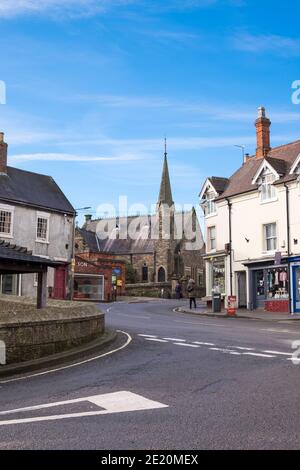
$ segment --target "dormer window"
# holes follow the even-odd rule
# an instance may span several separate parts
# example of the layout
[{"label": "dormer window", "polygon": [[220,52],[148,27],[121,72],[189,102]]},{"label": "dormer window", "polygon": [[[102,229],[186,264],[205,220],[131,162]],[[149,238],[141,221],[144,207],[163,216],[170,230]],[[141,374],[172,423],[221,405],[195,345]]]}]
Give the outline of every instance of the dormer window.
[{"label": "dormer window", "polygon": [[274,186],[274,183],[276,179],[274,174],[270,173],[267,173],[261,177],[260,181],[261,201],[265,201],[274,200],[276,197],[276,190]]},{"label": "dormer window", "polygon": [[212,191],[206,193],[206,215],[210,215],[216,213],[215,195]]}]

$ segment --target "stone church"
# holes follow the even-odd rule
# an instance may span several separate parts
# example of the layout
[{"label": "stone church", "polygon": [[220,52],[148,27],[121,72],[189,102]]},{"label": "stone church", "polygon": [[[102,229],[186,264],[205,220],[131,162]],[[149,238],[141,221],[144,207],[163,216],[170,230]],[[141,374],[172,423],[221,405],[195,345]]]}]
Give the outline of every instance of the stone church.
[{"label": "stone church", "polygon": [[[195,209],[184,212],[176,212],[172,195],[167,156],[165,151],[159,194],[155,213],[150,215],[109,218],[92,219],[91,215],[86,215],[84,224],[82,228],[77,228],[75,241],[77,252],[87,251],[111,254],[120,259],[125,260],[128,272],[126,278],[126,290],[128,294],[154,294],[163,287],[165,294],[170,295],[178,280],[184,285],[190,277],[195,280],[198,296],[205,295],[203,257],[205,249],[202,233]],[[103,227],[106,227],[107,238],[103,237]],[[129,236],[134,226],[134,237]]]}]

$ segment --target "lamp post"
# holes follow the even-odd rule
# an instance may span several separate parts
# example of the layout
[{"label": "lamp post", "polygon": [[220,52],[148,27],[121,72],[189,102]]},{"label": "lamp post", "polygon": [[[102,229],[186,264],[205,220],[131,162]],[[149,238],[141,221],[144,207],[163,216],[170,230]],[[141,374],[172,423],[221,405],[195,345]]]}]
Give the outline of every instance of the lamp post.
[{"label": "lamp post", "polygon": [[73,221],[72,236],[71,258],[71,265],[70,280],[69,289],[70,295],[69,293],[70,300],[73,300],[74,288],[74,279],[75,259],[75,225],[76,227],[75,221],[79,211],[92,209],[91,208],[90,206],[85,206],[87,207],[77,208],[75,209],[75,213]]}]

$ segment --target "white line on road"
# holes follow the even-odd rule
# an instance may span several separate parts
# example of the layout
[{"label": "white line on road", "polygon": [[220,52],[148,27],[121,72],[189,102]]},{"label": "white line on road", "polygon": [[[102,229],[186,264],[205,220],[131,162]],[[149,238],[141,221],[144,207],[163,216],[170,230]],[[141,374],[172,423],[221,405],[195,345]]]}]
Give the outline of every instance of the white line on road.
[{"label": "white line on road", "polygon": [[243,355],[255,356],[259,357],[272,358],[276,357],[273,355],[269,355],[260,353],[248,352],[244,352]]},{"label": "white line on road", "polygon": [[233,353],[236,352],[229,349],[224,348],[220,348],[214,347],[215,348],[210,347],[209,349],[213,351],[217,351],[225,353]]},{"label": "white line on road", "polygon": [[165,338],[162,339],[169,341],[183,342],[186,342],[186,340],[182,339],[174,338],[170,338],[165,337]]},{"label": "white line on road", "polygon": [[117,332],[121,333],[127,336],[127,340],[123,345],[118,348],[113,350],[91,358],[75,363],[53,369],[50,369],[46,371],[40,372],[11,379],[0,381],[0,384],[4,384],[17,381],[28,379],[34,377],[45,375],[59,371],[64,370],[78,366],[87,363],[91,362],[106,356],[110,355],[123,349],[129,345],[132,340],[132,338],[128,333],[121,330],[117,330]]},{"label": "white line on road", "polygon": [[248,351],[254,351],[254,348],[241,347],[237,346],[230,346],[230,347],[241,350]]},{"label": "white line on road", "polygon": [[174,345],[183,346],[195,348],[197,348],[201,347],[193,344],[181,343],[178,342],[173,344],[176,344]]},{"label": "white line on road", "polygon": [[153,401],[131,392],[121,391],[122,392],[117,392],[98,395],[60,402],[50,403],[24,408],[2,411],[0,414],[5,415],[48,408],[75,403],[88,401],[104,409],[98,411],[84,412],[64,414],[44,416],[40,416],[29,418],[15,419],[0,421],[0,426],[15,424],[21,424],[70,418],[93,416],[108,414],[126,412],[165,408],[169,406],[159,402]]},{"label": "white line on road", "polygon": [[214,343],[210,343],[204,342],[194,341],[193,344],[208,346],[215,346],[215,345]]},{"label": "white line on road", "polygon": [[210,326],[214,326],[222,328],[226,328],[228,326],[217,324],[212,323],[196,322],[182,321],[178,320],[174,320],[175,322],[180,323],[186,324],[201,325]]},{"label": "white line on road", "polygon": [[292,356],[293,353],[282,352],[280,351],[279,351],[266,350],[262,352],[264,353],[271,354],[275,354],[288,356]]},{"label": "white line on road", "polygon": [[138,334],[138,336],[148,338],[157,338],[157,335],[152,335],[142,334]]},{"label": "white line on road", "polygon": [[145,340],[157,342],[168,343],[168,341],[162,339],[154,338],[145,338]]}]

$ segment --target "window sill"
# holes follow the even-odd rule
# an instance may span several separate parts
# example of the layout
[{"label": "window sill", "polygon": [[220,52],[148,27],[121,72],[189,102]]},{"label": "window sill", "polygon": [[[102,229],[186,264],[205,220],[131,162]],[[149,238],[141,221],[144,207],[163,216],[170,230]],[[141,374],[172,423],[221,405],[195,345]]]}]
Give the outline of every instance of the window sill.
[{"label": "window sill", "polygon": [[206,219],[217,216],[217,212],[216,212],[209,214],[205,215],[205,217]]},{"label": "window sill", "polygon": [[37,239],[34,241],[37,243],[45,244],[49,244],[49,241]]},{"label": "window sill", "polygon": [[278,201],[278,198],[272,198],[274,199],[262,200],[261,199],[260,204],[267,204],[272,203]]},{"label": "window sill", "polygon": [[12,234],[2,233],[0,233],[0,238],[7,238],[11,239],[14,238]]}]

